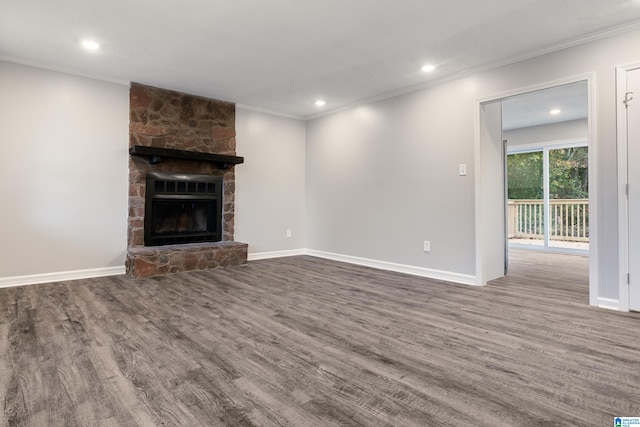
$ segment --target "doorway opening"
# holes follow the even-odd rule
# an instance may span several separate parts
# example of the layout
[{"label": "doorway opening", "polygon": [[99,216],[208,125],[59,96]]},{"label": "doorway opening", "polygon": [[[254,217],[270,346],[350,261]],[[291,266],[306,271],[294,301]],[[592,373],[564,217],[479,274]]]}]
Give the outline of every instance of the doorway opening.
[{"label": "doorway opening", "polygon": [[[593,106],[589,93],[593,90],[593,74],[523,89],[478,101],[478,126],[476,156],[480,169],[477,178],[476,194],[477,252],[477,284],[484,284],[507,273],[509,249],[519,249],[567,253],[583,256],[589,255],[589,303],[597,306],[597,265],[595,169],[589,166],[594,164],[593,129],[588,123]],[[503,172],[496,177],[496,161],[499,157]],[[487,202],[495,203],[499,194],[501,212]],[[509,164],[520,164],[522,170],[510,170]],[[500,217],[503,233],[496,225],[496,216]],[[503,265],[502,274],[497,270]],[[500,111],[498,119],[494,111]],[[486,231],[491,226],[491,234]]]},{"label": "doorway opening", "polygon": [[589,247],[589,190],[588,107],[587,86],[585,80],[528,93],[503,100],[503,137],[506,142],[507,241],[510,248],[530,249],[587,254]]}]

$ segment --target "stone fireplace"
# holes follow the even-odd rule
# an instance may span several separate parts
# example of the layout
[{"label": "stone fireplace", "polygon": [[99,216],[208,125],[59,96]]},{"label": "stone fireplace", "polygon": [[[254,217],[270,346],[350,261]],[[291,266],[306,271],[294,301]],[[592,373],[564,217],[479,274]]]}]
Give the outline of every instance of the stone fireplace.
[{"label": "stone fireplace", "polygon": [[246,264],[248,245],[234,241],[235,164],[242,161],[235,153],[235,104],[132,83],[130,93],[130,123],[129,198],[127,272],[134,277],[142,277],[226,266]]}]

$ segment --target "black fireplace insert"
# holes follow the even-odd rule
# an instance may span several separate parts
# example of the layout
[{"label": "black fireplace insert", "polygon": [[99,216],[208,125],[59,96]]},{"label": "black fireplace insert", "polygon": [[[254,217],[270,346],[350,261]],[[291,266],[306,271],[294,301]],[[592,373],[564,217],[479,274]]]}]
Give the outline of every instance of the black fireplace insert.
[{"label": "black fireplace insert", "polygon": [[209,175],[148,172],[146,178],[146,196],[144,228],[144,241],[146,246],[154,246],[171,244],[216,241],[222,240],[222,187],[223,181],[222,177]]}]

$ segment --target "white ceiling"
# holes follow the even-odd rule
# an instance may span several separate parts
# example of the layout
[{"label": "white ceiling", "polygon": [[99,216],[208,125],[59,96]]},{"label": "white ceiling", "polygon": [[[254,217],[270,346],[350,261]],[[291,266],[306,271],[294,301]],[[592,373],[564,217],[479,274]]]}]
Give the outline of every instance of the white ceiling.
[{"label": "white ceiling", "polygon": [[[567,84],[510,97],[502,101],[502,108],[503,130],[507,130],[573,120],[584,119],[588,118],[588,93],[586,80],[574,83]],[[549,112],[557,108],[561,112],[555,115]]]},{"label": "white ceiling", "polygon": [[[133,81],[229,101],[301,118],[307,118],[364,100],[405,91],[467,72],[499,65],[603,35],[640,27],[640,0],[316,0],[108,0],[0,0],[0,58],[12,61],[121,82]],[[88,52],[79,47],[83,38],[92,38],[103,45],[98,52]],[[421,65],[434,63],[438,68],[428,75],[420,71]],[[327,101],[321,110],[313,104],[319,97]]]}]

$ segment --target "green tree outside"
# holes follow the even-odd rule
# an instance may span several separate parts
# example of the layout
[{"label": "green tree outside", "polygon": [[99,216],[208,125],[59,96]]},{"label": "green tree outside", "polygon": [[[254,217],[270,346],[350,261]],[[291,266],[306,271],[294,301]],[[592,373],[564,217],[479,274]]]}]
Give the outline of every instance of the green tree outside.
[{"label": "green tree outside", "polygon": [[[543,198],[543,151],[511,154],[507,156],[508,177],[508,199],[540,200],[540,202],[529,205],[524,215],[519,216],[518,230],[540,230],[539,227],[544,227],[543,211],[541,202]],[[574,147],[549,150],[549,200],[588,199],[588,147]],[[588,237],[588,208],[581,203],[558,206],[560,211],[552,209],[549,228],[551,236],[567,235],[577,237]],[[581,232],[583,224],[587,224],[587,230]]]},{"label": "green tree outside", "polygon": [[584,199],[588,198],[588,147],[577,147],[564,149],[550,150],[549,155],[549,195],[550,199]]},{"label": "green tree outside", "polygon": [[[569,148],[549,150],[549,193],[550,199],[588,199],[588,147],[574,147]],[[508,199],[543,199],[543,156],[541,151],[511,154],[507,157],[508,176]]]},{"label": "green tree outside", "polygon": [[543,156],[541,151],[536,152],[532,152],[512,154],[508,155],[507,159],[508,181],[508,199],[543,199]]}]

